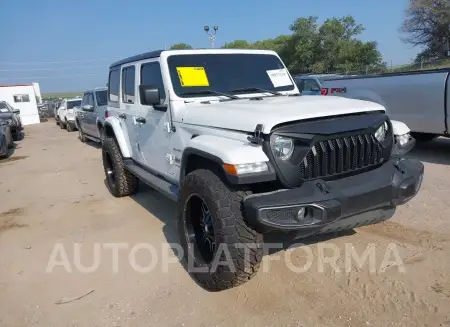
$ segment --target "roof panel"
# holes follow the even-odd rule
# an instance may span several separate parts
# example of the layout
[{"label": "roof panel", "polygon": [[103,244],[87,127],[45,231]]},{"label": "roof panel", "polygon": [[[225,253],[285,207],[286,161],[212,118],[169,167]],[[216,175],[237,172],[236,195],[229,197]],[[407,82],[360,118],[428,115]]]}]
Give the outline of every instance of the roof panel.
[{"label": "roof panel", "polygon": [[148,59],[155,58],[159,57],[160,55],[164,50],[158,50],[156,51],[148,52],[136,55],[117,61],[110,65],[110,69],[117,67],[124,64],[136,61]]}]

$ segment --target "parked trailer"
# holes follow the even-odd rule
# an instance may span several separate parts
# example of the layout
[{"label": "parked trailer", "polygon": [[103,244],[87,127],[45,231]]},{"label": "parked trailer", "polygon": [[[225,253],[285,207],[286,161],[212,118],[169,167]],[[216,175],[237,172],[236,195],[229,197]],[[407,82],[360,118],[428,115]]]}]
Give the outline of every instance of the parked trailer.
[{"label": "parked trailer", "polygon": [[330,78],[319,78],[321,90],[321,95],[338,96],[375,102],[386,107],[388,113],[392,119],[402,121],[407,124],[418,141],[428,141],[440,136],[449,136],[450,86],[449,88],[450,68],[440,69],[362,76]]}]

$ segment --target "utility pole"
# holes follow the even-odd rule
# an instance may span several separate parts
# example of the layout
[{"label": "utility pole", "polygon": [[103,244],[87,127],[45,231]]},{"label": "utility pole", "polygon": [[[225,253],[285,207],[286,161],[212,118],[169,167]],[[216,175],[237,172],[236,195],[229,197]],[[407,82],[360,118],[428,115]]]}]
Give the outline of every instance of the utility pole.
[{"label": "utility pole", "polygon": [[212,31],[210,31],[210,26],[206,25],[204,26],[204,30],[207,34],[210,40],[211,44],[211,48],[214,48],[214,43],[217,31],[218,31],[218,25],[214,25]]}]

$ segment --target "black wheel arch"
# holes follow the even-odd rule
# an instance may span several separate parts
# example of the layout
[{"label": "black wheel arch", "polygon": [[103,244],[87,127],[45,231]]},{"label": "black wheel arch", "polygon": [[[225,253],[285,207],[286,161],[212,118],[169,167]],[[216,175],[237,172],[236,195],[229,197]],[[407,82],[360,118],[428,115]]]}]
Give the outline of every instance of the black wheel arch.
[{"label": "black wheel arch", "polygon": [[180,185],[189,173],[196,169],[206,169],[211,170],[219,174],[219,177],[224,177],[225,181],[233,185],[241,185],[250,184],[273,181],[276,180],[276,172],[269,166],[269,171],[267,172],[249,174],[238,176],[230,174],[224,170],[223,165],[225,162],[219,157],[210,153],[197,149],[198,148],[187,147],[183,152],[180,167]]}]

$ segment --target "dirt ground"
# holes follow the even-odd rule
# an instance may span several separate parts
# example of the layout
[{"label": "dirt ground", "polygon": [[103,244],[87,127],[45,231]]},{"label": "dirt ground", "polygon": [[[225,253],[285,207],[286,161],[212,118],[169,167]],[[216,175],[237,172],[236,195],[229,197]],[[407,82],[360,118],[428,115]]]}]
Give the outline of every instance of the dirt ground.
[{"label": "dirt ground", "polygon": [[[286,249],[295,241],[280,237],[275,241],[283,241],[285,249],[272,251],[264,257],[262,269],[253,280],[237,288],[217,293],[210,293],[200,288],[189,276],[166,243],[177,243],[174,204],[146,186],[134,197],[117,199],[112,197],[105,186],[100,149],[92,143],[82,144],[76,133],[69,133],[50,122],[26,127],[25,139],[20,141],[10,159],[0,161],[0,327],[40,326],[305,326],[450,326],[450,140],[440,139],[415,149],[411,155],[424,161],[426,174],[420,194],[406,205],[398,209],[394,218],[384,223],[357,229],[353,232],[306,240],[304,245]],[[375,268],[367,263],[344,270],[348,243],[360,255],[371,245],[375,250]],[[322,255],[333,248],[339,251],[335,269],[332,265],[320,265]],[[399,254],[402,265],[385,263],[386,252]],[[313,255],[312,265],[305,273],[291,268],[305,266],[308,252]],[[112,250],[108,246],[118,243],[127,248],[118,250],[118,262],[113,262]],[[54,249],[59,249],[59,265],[48,271]],[[99,267],[89,272],[83,269],[93,264],[96,253],[100,254]],[[139,243],[150,244],[157,251],[136,250]],[[141,267],[154,265],[147,271],[133,269],[132,262]],[[321,252],[324,245],[327,251]]]}]

